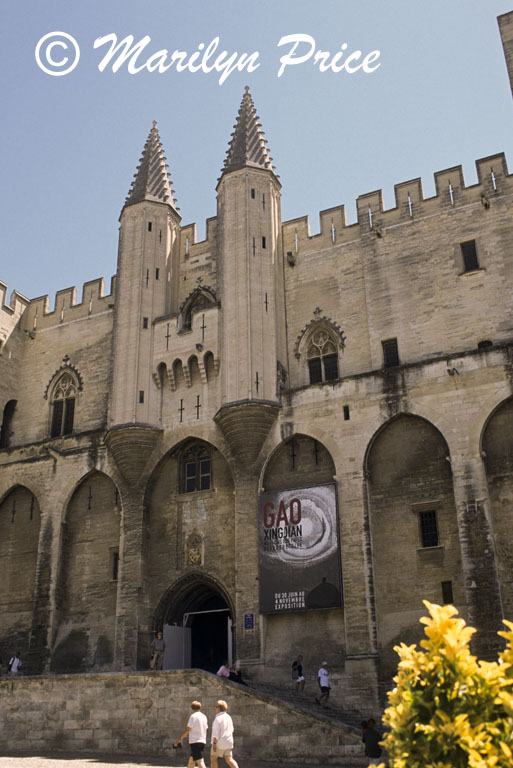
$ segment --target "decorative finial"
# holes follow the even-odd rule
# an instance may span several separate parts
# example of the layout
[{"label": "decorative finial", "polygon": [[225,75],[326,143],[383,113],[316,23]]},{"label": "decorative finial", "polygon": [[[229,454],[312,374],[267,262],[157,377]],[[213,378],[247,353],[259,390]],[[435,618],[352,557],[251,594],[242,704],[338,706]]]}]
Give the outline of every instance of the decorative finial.
[{"label": "decorative finial", "polygon": [[316,307],[316,308],[313,312],[313,314],[317,316],[322,312],[322,308],[318,307]]},{"label": "decorative finial", "polygon": [[157,121],[155,120],[152,121],[153,128],[156,128],[157,126]]},{"label": "decorative finial", "polygon": [[249,94],[250,89],[249,85],[246,85],[245,88],[245,93],[248,94]]}]

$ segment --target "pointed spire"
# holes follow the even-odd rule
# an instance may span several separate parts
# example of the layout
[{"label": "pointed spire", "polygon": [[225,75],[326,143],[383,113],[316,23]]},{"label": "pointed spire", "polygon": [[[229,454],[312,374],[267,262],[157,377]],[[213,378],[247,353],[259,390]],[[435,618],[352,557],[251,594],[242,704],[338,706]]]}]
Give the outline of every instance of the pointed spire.
[{"label": "pointed spire", "polygon": [[171,182],[160,138],[157,127],[157,122],[153,120],[153,125],[148,137],[126,200],[125,205],[131,205],[146,200],[163,202],[168,204],[178,211],[173,191],[171,187]]},{"label": "pointed spire", "polygon": [[248,86],[246,86],[236,122],[221,175],[247,166],[260,167],[274,172],[275,170],[272,164],[272,159],[269,154],[264,136]]}]

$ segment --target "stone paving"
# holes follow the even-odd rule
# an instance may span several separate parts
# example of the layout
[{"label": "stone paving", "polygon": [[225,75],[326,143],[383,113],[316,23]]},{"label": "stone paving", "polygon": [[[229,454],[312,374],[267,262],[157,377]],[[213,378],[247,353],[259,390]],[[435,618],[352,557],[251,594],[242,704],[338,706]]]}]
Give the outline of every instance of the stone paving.
[{"label": "stone paving", "polygon": [[[16,755],[0,757],[0,768],[67,768],[68,764],[72,768],[141,768],[157,766],[168,766],[172,768],[186,768],[187,759],[178,759],[174,756],[150,757],[119,755],[79,755],[68,753],[55,753],[51,755]],[[309,768],[319,768],[311,764],[294,762],[272,763],[238,759],[239,768],[279,768]],[[363,763],[361,761],[358,766],[351,766],[344,764],[343,768],[361,768]],[[218,763],[223,768],[223,760]],[[237,759],[236,750],[233,756]]]}]

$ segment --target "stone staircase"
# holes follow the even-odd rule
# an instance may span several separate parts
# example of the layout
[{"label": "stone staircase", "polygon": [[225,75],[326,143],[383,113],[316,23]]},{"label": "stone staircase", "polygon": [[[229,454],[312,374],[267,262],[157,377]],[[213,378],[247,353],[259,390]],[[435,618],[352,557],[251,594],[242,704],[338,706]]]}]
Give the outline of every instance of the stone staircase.
[{"label": "stone staircase", "polygon": [[[315,697],[318,693],[305,692],[301,694],[295,692],[294,688],[289,688],[285,685],[264,683],[253,681],[248,681],[248,687],[255,692],[286,704],[291,707],[330,723],[344,727],[358,734],[361,732],[361,721],[365,718],[362,714],[353,710],[346,710],[336,705],[330,701],[329,708],[325,708],[315,702]],[[379,729],[379,722],[376,727]]]}]

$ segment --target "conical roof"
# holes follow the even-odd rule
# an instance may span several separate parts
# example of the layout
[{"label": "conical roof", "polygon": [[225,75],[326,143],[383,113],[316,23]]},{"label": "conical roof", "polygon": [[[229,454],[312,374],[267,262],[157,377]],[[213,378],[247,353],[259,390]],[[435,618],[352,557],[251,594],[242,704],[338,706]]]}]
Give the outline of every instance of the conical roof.
[{"label": "conical roof", "polygon": [[124,206],[131,205],[145,200],[163,202],[168,204],[177,210],[176,202],[172,188],[166,160],[157,127],[157,122],[153,120],[153,125],[146,142]]},{"label": "conical roof", "polygon": [[267,143],[264,136],[248,86],[246,86],[234,129],[221,175],[247,166],[258,167],[275,172],[267,147]]}]

